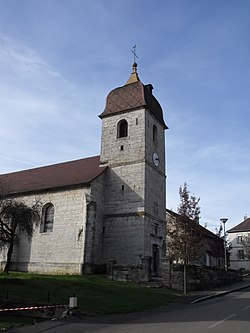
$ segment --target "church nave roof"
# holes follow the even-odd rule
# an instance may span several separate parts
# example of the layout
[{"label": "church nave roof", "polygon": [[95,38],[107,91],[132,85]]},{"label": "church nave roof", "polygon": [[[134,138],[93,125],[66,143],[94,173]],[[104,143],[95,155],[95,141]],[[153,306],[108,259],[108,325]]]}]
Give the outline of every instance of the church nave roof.
[{"label": "church nave roof", "polygon": [[11,195],[37,191],[41,191],[79,185],[88,184],[102,173],[107,167],[100,167],[100,155],[92,157],[46,166],[0,175],[0,183],[6,185],[8,194]]}]

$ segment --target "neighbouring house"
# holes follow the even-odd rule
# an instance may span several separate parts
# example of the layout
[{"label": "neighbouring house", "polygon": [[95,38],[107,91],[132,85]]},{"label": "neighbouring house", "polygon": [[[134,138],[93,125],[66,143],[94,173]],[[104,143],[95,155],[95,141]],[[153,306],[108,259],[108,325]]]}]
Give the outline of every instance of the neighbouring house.
[{"label": "neighbouring house", "polygon": [[243,221],[239,224],[227,231],[228,235],[228,239],[230,248],[230,268],[238,270],[245,270],[250,271],[250,219],[245,216]]},{"label": "neighbouring house", "polygon": [[[188,263],[192,265],[203,266],[220,268],[224,268],[224,246],[223,239],[213,233],[193,220],[187,219],[187,227],[193,231],[194,237],[201,240],[197,246],[199,246],[200,252],[199,257],[195,260]],[[167,231],[168,229],[168,221],[170,220],[174,223],[178,223],[178,214],[166,208]],[[175,262],[178,262],[178,258],[176,258]]]}]

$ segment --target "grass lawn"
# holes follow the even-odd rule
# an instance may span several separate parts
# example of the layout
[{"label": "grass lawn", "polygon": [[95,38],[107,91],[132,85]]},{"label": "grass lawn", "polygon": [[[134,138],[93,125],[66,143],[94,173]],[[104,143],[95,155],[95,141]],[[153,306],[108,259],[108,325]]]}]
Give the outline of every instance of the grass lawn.
[{"label": "grass lawn", "polygon": [[133,283],[111,281],[100,275],[88,276],[66,275],[61,276],[57,275],[43,275],[24,273],[11,272],[8,276],[0,273],[0,300],[7,299],[20,304],[25,305],[40,304],[44,305],[48,304],[68,304],[69,297],[76,296],[78,300],[78,308],[82,309],[91,314],[104,314],[134,312],[165,305],[174,300],[175,294],[172,290],[161,288],[146,288]]}]

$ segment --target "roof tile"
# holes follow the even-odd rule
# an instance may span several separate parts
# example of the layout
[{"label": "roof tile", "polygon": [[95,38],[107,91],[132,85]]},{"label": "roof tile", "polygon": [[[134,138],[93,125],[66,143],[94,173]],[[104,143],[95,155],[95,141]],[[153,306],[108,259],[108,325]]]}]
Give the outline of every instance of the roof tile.
[{"label": "roof tile", "polygon": [[229,233],[239,232],[250,231],[250,218],[248,218],[246,219],[242,222],[234,227],[227,231]]},{"label": "roof tile", "polygon": [[91,157],[62,163],[47,166],[0,175],[0,183],[4,184],[7,187],[8,195],[25,193],[29,192],[46,190],[75,185],[87,184],[101,174],[107,167],[100,167],[100,156]]},{"label": "roof tile", "polygon": [[139,81],[137,81],[117,88],[111,91],[108,95],[106,101],[106,106],[104,110],[99,117],[102,118],[114,114],[126,111],[144,107],[149,109],[154,115],[163,125],[166,129],[167,127],[163,118],[163,112],[161,107],[159,103],[152,93],[153,85],[144,85]]}]

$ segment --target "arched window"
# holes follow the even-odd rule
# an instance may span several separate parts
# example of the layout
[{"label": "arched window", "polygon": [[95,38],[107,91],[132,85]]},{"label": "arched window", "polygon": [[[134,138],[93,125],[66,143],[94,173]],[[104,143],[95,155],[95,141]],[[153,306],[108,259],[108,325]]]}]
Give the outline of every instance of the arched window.
[{"label": "arched window", "polygon": [[157,125],[153,125],[153,141],[157,146],[158,140],[158,130],[156,126]]},{"label": "arched window", "polygon": [[53,231],[54,215],[54,205],[50,203],[47,204],[43,206],[42,215],[42,225],[41,232],[51,232]]},{"label": "arched window", "polygon": [[119,122],[117,126],[117,136],[118,138],[127,137],[128,135],[128,124],[126,120],[124,119],[120,121]]}]

